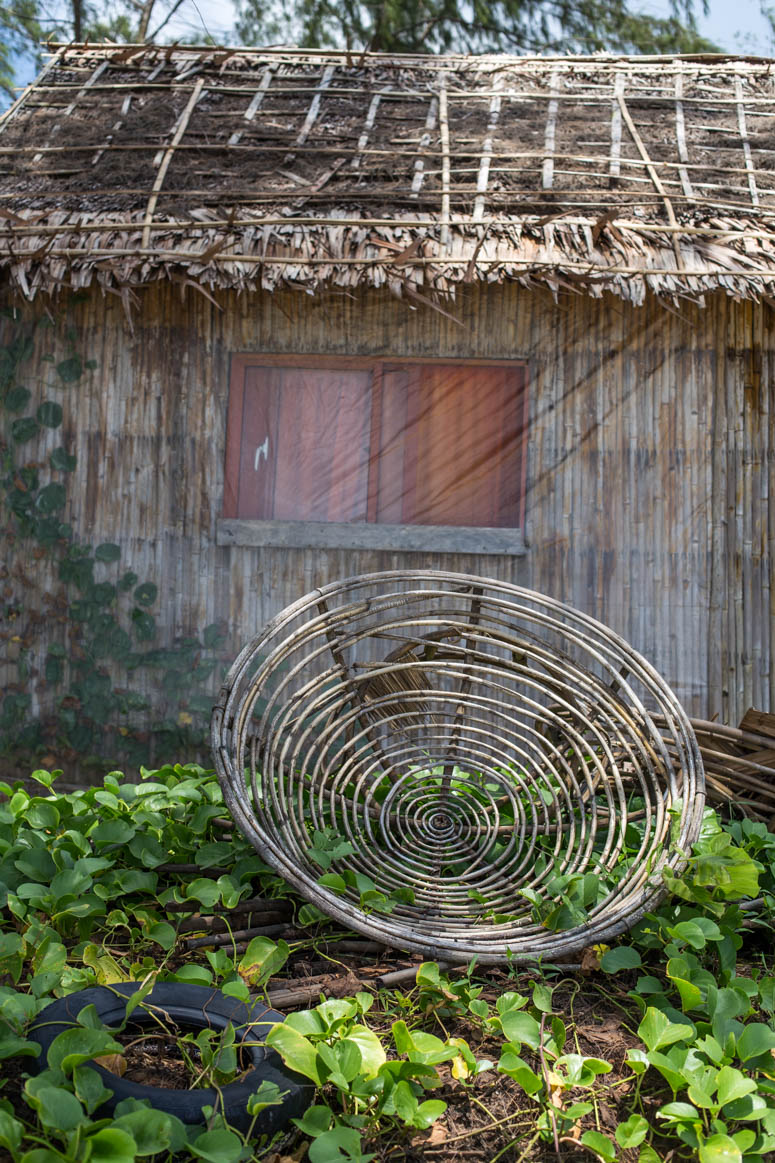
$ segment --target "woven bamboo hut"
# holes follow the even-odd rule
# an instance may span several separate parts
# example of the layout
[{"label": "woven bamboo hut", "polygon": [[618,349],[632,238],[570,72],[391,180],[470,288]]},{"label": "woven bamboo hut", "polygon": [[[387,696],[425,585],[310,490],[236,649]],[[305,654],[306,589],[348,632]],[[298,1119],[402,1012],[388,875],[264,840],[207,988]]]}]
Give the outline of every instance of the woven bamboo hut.
[{"label": "woven bamboo hut", "polygon": [[541,590],[602,619],[656,665],[692,715],[736,721],[748,705],[775,710],[775,599],[769,578],[775,514],[768,481],[775,448],[775,83],[771,61],[722,57],[557,58],[392,56],[276,49],[72,45],[60,47],[0,122],[0,281],[4,303],[39,313],[66,299],[79,341],[96,362],[65,422],[78,462],[67,517],[83,540],[119,543],[133,569],[160,581],[158,622],[170,637],[225,618],[231,653],[284,605],[320,583],[373,570],[434,567],[491,576]]}]

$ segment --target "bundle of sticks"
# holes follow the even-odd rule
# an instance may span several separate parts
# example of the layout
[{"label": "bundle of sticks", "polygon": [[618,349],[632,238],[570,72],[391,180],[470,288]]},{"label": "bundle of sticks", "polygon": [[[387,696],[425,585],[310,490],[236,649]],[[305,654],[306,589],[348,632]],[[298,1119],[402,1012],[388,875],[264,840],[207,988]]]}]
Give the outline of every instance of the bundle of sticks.
[{"label": "bundle of sticks", "polygon": [[692,719],[691,723],[699,745],[705,770],[707,801],[714,806],[734,806],[736,810],[755,820],[763,821],[771,830],[775,830],[775,714],[749,708],[736,728],[708,720]]}]

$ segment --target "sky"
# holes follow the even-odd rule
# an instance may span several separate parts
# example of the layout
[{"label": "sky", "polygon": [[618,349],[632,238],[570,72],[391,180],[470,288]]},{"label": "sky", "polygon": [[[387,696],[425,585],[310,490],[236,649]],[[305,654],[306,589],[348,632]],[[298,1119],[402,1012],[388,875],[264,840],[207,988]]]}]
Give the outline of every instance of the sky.
[{"label": "sky", "polygon": [[[770,48],[769,26],[761,14],[760,0],[710,0],[708,16],[699,16],[698,24],[701,32],[727,51],[763,55],[775,49]],[[185,6],[188,10],[179,25],[190,34],[204,24],[216,39],[220,39],[219,34],[229,29],[231,22],[226,14],[234,8],[229,0],[188,0]],[[669,14],[669,0],[642,0],[638,6],[644,12],[659,16]],[[697,7],[702,7],[702,0],[698,0]]]},{"label": "sky", "polygon": [[[710,0],[708,17],[700,16],[698,22],[700,32],[719,45],[723,50],[745,54],[762,55],[775,51],[772,46],[769,25],[761,14],[760,0]],[[640,6],[643,11],[653,15],[662,16],[669,14],[668,0],[646,0]],[[697,8],[701,7],[701,0],[698,0]]]},{"label": "sky", "polygon": [[[708,16],[698,16],[699,31],[719,45],[722,50],[736,53],[758,55],[775,54],[775,49],[769,27],[761,13],[760,0],[709,0]],[[223,40],[233,24],[233,0],[184,0],[179,15],[166,28],[172,38],[177,35],[193,38],[205,30],[217,41]],[[669,14],[669,0],[642,0],[638,6],[642,11],[657,16]],[[31,61],[20,61],[17,70],[17,84],[27,84],[35,74]],[[698,9],[702,4],[702,0],[697,0]],[[0,98],[0,110],[5,106]]]}]

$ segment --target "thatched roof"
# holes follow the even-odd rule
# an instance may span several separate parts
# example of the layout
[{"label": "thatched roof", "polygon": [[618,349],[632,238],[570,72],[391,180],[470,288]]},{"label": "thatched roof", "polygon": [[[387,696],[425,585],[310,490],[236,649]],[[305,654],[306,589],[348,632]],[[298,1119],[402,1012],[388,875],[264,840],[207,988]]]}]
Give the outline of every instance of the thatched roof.
[{"label": "thatched roof", "polygon": [[163,277],[209,289],[387,285],[398,294],[438,298],[466,282],[510,279],[601,293],[606,288],[639,303],[648,289],[664,296],[697,298],[718,287],[737,297],[775,296],[775,81],[772,61],[726,58],[558,58],[393,56],[304,51],[95,45],[59,47],[41,74],[0,121],[0,269],[26,295],[96,282],[121,293]]}]

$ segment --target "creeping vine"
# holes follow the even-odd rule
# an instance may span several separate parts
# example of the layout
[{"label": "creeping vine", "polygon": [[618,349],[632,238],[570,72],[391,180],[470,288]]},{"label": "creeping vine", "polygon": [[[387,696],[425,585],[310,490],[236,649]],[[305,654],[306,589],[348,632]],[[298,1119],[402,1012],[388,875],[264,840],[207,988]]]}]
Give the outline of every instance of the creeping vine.
[{"label": "creeping vine", "polygon": [[[0,671],[5,671],[0,700],[0,755],[20,764],[35,756],[79,763],[138,763],[176,748],[194,756],[202,749],[211,700],[207,687],[218,664],[217,651],[225,635],[220,623],[212,623],[196,634],[167,642],[154,614],[159,588],[153,580],[142,580],[123,559],[122,547],[111,541],[94,545],[83,543],[62,516],[67,509],[77,512],[79,502],[71,487],[78,459],[65,441],[41,459],[48,432],[63,427],[66,405],[77,400],[78,386],[98,365],[79,351],[77,330],[45,315],[28,324],[17,310],[5,310],[5,342],[0,344]],[[64,331],[65,357],[41,356],[51,376],[31,375],[32,358],[52,332]],[[152,700],[138,692],[137,671],[154,674]]]}]

